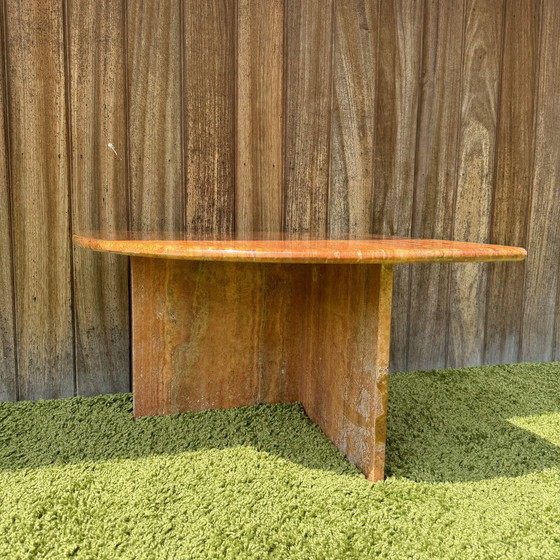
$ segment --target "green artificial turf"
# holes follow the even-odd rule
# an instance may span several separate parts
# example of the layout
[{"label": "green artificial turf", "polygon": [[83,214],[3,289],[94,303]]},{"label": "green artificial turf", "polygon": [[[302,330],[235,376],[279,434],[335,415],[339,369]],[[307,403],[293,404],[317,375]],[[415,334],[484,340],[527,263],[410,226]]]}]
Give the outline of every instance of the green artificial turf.
[{"label": "green artificial turf", "polygon": [[387,481],[369,484],[306,417],[299,405],[271,405],[133,420],[130,395],[0,404],[0,559],[28,558],[163,559],[231,558],[330,559],[560,559],[560,363],[395,374],[391,376],[388,432]]}]

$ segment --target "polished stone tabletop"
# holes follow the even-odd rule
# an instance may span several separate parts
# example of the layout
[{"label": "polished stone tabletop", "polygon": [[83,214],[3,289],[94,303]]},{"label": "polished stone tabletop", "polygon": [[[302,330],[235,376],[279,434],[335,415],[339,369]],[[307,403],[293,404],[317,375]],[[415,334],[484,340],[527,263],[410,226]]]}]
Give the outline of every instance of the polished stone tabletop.
[{"label": "polished stone tabletop", "polygon": [[523,260],[526,256],[525,249],[517,247],[431,239],[418,239],[371,235],[332,235],[328,237],[319,237],[307,234],[273,233],[197,234],[178,232],[99,231],[79,233],[73,236],[74,243],[94,250],[128,255],[193,260],[314,263],[383,263],[388,264],[422,262],[451,262]]}]

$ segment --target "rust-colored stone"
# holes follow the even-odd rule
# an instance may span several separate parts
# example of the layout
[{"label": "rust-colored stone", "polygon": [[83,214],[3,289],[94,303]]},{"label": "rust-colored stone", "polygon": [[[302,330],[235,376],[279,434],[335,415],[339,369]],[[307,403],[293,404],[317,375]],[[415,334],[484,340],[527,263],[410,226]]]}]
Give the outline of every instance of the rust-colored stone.
[{"label": "rust-colored stone", "polygon": [[262,234],[196,237],[170,233],[127,233],[75,235],[75,243],[89,248],[132,255],[133,392],[135,417],[266,403],[301,401],[309,417],[316,422],[343,453],[373,482],[384,477],[392,278],[392,263],[434,261],[522,260],[526,253],[522,248],[444,241],[367,237],[324,240],[285,234]]},{"label": "rust-colored stone", "polygon": [[412,239],[369,235],[333,237],[322,239],[307,235],[279,233],[220,234],[196,235],[172,232],[93,232],[74,236],[74,243],[94,250],[111,252],[135,256],[146,256],[175,259],[244,262],[357,263],[374,263],[389,264],[419,262],[454,262],[522,260],[527,256],[523,248],[506,246],[427,239]]}]

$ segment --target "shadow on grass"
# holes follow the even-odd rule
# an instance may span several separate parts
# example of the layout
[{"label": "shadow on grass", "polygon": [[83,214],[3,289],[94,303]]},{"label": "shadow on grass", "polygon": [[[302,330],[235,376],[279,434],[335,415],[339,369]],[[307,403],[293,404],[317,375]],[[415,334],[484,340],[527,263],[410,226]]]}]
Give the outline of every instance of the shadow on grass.
[{"label": "shadow on grass", "polygon": [[[387,475],[400,476],[417,481],[472,481],[502,477],[513,477],[560,466],[560,447],[538,435],[550,433],[557,426],[560,413],[560,363],[525,364],[394,374],[390,379],[388,422]],[[518,419],[527,418],[532,431],[514,425],[524,423]],[[557,438],[548,438],[557,443]]]},{"label": "shadow on grass", "polygon": [[[387,462],[386,474],[418,481],[472,481],[500,477],[514,477],[560,465],[560,448],[535,434],[540,432],[539,422],[545,423],[560,412],[560,363],[548,364],[533,364],[393,374],[390,379]],[[0,470],[13,470],[63,464],[144,457],[155,454],[173,454],[245,446],[277,456],[312,469],[326,470],[343,475],[357,475],[356,471],[307,417],[299,404],[267,405],[220,411],[212,411],[132,420],[132,396],[120,394],[91,398],[80,398],[38,402],[0,403]],[[531,416],[531,432],[515,426],[508,419]]]},{"label": "shadow on grass", "polygon": [[147,457],[151,455],[173,455],[181,453],[244,447],[277,456],[312,469],[326,470],[345,475],[356,475],[357,471],[307,417],[299,403],[287,404],[260,405],[240,408],[132,419],[132,397],[128,393],[89,398],[78,398],[32,402],[0,403],[0,470],[13,470],[53,465]]}]

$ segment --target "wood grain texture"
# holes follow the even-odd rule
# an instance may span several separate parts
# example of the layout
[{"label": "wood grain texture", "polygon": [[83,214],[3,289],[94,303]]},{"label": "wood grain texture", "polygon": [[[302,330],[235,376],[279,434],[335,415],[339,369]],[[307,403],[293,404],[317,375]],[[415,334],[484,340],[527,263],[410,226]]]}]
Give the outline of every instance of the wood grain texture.
[{"label": "wood grain texture", "polygon": [[[484,242],[489,236],[495,157],[495,139],[497,125],[498,91],[502,41],[503,3],[495,0],[468,0],[466,4],[464,50],[462,61],[462,89],[457,171],[457,180],[452,231],[453,239]],[[448,329],[447,367],[461,367],[478,365],[483,362],[486,306],[486,270],[483,265],[471,264],[466,266],[451,265],[450,274]]]},{"label": "wood grain texture", "polygon": [[[460,121],[461,71],[465,14],[463,0],[455,0],[441,3],[427,2],[424,9],[425,20],[422,71],[422,89],[420,93],[416,157],[416,173],[412,227],[412,237],[449,238],[452,230],[452,217]],[[443,265],[412,267],[410,274],[410,304],[407,368],[411,370],[445,367],[448,339],[446,325],[449,283],[449,268]]]},{"label": "wood grain texture", "polygon": [[288,231],[309,232],[323,234],[327,232],[330,143],[330,124],[332,85],[332,0],[286,0],[286,77],[286,93],[284,183],[284,229]]},{"label": "wood grain texture", "polygon": [[284,0],[240,0],[238,4],[237,75],[237,103],[236,190],[236,231],[280,231],[282,227],[283,134],[284,68]]},{"label": "wood grain texture", "polygon": [[305,347],[306,364],[301,373],[299,397],[308,415],[349,459],[372,481],[382,480],[384,475],[386,432],[387,395],[392,277],[391,267],[374,265],[363,267],[347,266],[337,267],[318,265],[311,267],[311,277],[306,314]]},{"label": "wood grain texture", "polygon": [[3,6],[0,4],[0,44],[2,48],[0,55],[0,244],[2,255],[0,262],[0,401],[10,401],[17,400],[18,395],[17,386],[17,375],[13,280],[12,276],[13,270],[11,227],[11,195],[10,184],[8,134],[6,118],[6,105],[7,83],[5,73],[5,54],[4,19]]},{"label": "wood grain texture", "polygon": [[560,93],[560,43],[557,38],[560,27],[560,4],[547,2],[543,6],[540,40],[536,108],[536,123],[534,133],[535,157],[533,165],[531,208],[528,218],[529,227],[527,245],[531,258],[527,263],[525,279],[525,295],[522,322],[522,335],[520,361],[548,361],[554,359],[555,325],[560,310],[556,298],[558,287],[558,269],[560,261],[560,202],[558,183],[560,173],[560,107],[555,96],[550,92]]},{"label": "wood grain texture", "polygon": [[[127,377],[123,339],[125,295],[117,296],[124,261],[120,257],[98,256],[68,246],[72,231],[106,228],[207,232],[296,231],[325,235],[353,231],[370,232],[408,237],[440,237],[529,247],[534,258],[523,264],[431,266],[395,268],[392,331],[392,370],[560,358],[560,291],[557,262],[557,196],[560,186],[556,149],[556,99],[560,97],[555,65],[556,0],[207,0],[84,2],[77,0],[2,0],[5,71],[4,143],[10,154],[0,166],[0,316],[1,355],[0,398],[12,398],[18,384],[24,390],[16,398],[66,396],[78,392],[112,391]],[[19,355],[24,378],[13,378]]]},{"label": "wood grain texture", "polygon": [[95,250],[135,256],[147,256],[168,259],[228,261],[235,262],[284,262],[353,264],[382,263],[391,264],[413,262],[466,262],[516,260],[523,260],[527,254],[524,248],[426,239],[385,238],[377,236],[347,236],[329,239],[319,238],[305,234],[289,234],[259,233],[215,235],[209,236],[168,232],[99,232],[72,236],[75,244]]},{"label": "wood grain texture", "polygon": [[235,209],[235,168],[236,60],[236,45],[237,21],[234,0],[184,0],[184,74],[183,100],[185,122],[186,220],[186,228],[191,231],[221,232],[233,230]]},{"label": "wood grain texture", "polygon": [[[127,12],[128,132],[131,200],[130,217],[131,228],[139,230],[181,229],[184,225],[183,153],[182,148],[182,103],[181,60],[182,24],[180,16],[180,0],[158,1],[127,0]],[[127,160],[123,150],[122,157]]]},{"label": "wood grain texture", "polygon": [[328,201],[328,231],[332,233],[370,233],[372,226],[373,186],[373,147],[377,52],[377,33],[378,23],[377,4],[362,0],[353,0],[348,2],[338,2],[334,4],[332,70],[332,97],[330,165]]},{"label": "wood grain texture", "polygon": [[71,288],[71,258],[69,216],[67,117],[64,46],[63,13],[61,3],[53,0],[38,3],[24,0],[6,2],[8,52],[10,161],[13,193],[14,267],[16,287],[16,305],[20,398],[27,399],[72,396],[74,392],[74,366]]},{"label": "wood grain texture", "polygon": [[[505,3],[504,53],[502,66],[498,132],[496,140],[497,160],[491,219],[490,241],[526,245],[534,146],[534,113],[537,83],[537,63],[540,11],[540,1],[529,2],[514,0]],[[488,269],[488,282],[485,359],[486,363],[506,363],[518,361],[521,343],[521,326],[524,283],[524,265],[506,268],[495,264]]]},{"label": "wood grain texture", "polygon": [[[71,118],[71,150],[72,230],[77,231],[94,228],[113,230],[128,227],[128,195],[127,186],[124,43],[124,12],[122,4],[108,0],[89,3],[76,0],[70,0],[67,5],[67,25],[69,33],[69,62]],[[98,255],[78,249],[74,251],[73,265],[76,363],[76,392],[81,395],[95,395],[106,392],[124,392],[130,389],[129,379],[130,361],[129,354],[128,263],[113,255]]]},{"label": "wood grain texture", "polygon": [[[386,235],[410,237],[412,229],[412,215],[414,204],[414,178],[418,100],[420,88],[423,24],[423,2],[411,2],[405,0],[380,3],[376,84],[375,127],[373,141],[374,164],[373,219],[372,231]],[[394,282],[391,360],[391,366],[394,371],[406,370],[408,339],[410,268],[406,265],[394,269]]]}]

